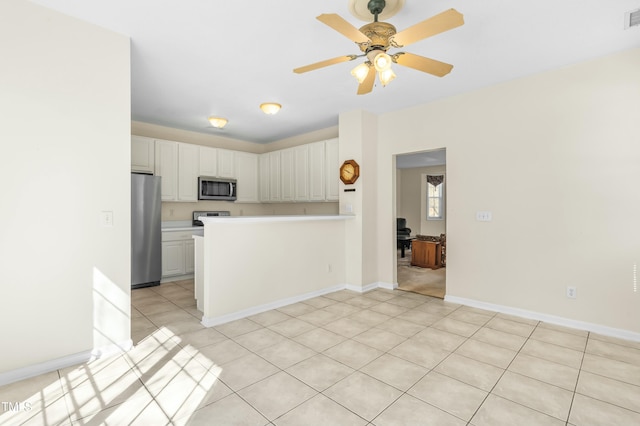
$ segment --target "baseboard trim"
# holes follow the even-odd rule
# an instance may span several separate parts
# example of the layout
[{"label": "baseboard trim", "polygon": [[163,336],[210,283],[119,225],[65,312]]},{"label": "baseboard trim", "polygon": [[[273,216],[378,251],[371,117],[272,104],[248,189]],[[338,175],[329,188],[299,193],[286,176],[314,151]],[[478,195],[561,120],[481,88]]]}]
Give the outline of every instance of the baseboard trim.
[{"label": "baseboard trim", "polygon": [[378,285],[379,288],[390,290],[395,290],[398,288],[398,284],[396,283],[389,283],[379,282]]},{"label": "baseboard trim", "polygon": [[203,316],[201,324],[206,327],[212,327],[258,314],[267,311],[327,294],[342,290],[348,290],[363,294],[378,288],[393,290],[397,288],[397,284],[386,283],[382,282],[375,282],[362,287],[349,284],[342,284],[312,292],[301,295],[275,301],[217,317],[207,317]]},{"label": "baseboard trim", "polygon": [[211,327],[215,326],[254,315],[270,310],[279,308],[288,305],[338,291],[348,288],[346,284],[341,284],[335,286],[326,288],[319,290],[288,298],[279,300],[245,309],[225,315],[214,317],[207,317],[203,316],[201,324],[206,327]]},{"label": "baseboard trim", "polygon": [[446,295],[444,301],[472,307],[516,316],[545,322],[566,327],[592,332],[603,335],[627,340],[640,342],[640,333],[630,331],[582,321],[521,309],[464,298]]},{"label": "baseboard trim", "polygon": [[363,294],[370,291],[374,290],[379,287],[379,283],[372,283],[362,287],[349,284],[345,285],[345,289],[348,290]]},{"label": "baseboard trim", "polygon": [[162,277],[160,282],[161,284],[166,283],[177,281],[180,281],[190,279],[194,279],[195,276],[194,273],[192,273],[188,274],[175,276]]},{"label": "baseboard trim", "polygon": [[91,361],[96,359],[113,355],[125,352],[133,347],[133,343],[130,339],[120,343],[107,346],[66,356],[5,372],[0,374],[0,386],[6,385],[15,382],[33,377],[60,369]]}]

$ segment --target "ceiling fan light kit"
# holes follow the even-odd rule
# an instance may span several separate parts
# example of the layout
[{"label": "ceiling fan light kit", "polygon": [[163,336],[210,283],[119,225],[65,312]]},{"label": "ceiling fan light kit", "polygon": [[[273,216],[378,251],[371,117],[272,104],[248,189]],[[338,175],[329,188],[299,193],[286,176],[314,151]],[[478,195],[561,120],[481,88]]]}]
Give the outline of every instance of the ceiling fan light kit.
[{"label": "ceiling fan light kit", "polygon": [[390,82],[396,78],[396,74],[389,67],[389,69],[382,71],[379,72],[378,75],[380,81],[383,87],[390,83]]},{"label": "ceiling fan light kit", "polygon": [[[464,24],[463,15],[454,9],[450,9],[416,24],[400,32],[391,24],[378,21],[379,16],[383,11],[387,3],[385,0],[370,0],[367,4],[368,11],[374,16],[374,21],[357,29],[337,14],[321,14],[317,19],[345,36],[357,44],[363,54],[359,55],[347,55],[323,61],[294,69],[294,73],[303,73],[343,62],[354,60],[359,57],[366,57],[368,61],[353,68],[351,73],[358,81],[359,85],[357,95],[369,93],[373,90],[376,73],[383,87],[390,83],[396,76],[390,66],[394,63],[436,76],[441,77],[447,74],[452,70],[453,66],[436,60],[405,52],[400,52],[390,55],[386,52],[392,48],[400,48],[407,45],[458,27]],[[395,0],[388,3],[393,3],[394,14],[404,5],[404,0]],[[356,5],[362,5],[363,1],[351,0],[349,4],[352,12],[357,16],[354,12]]]}]

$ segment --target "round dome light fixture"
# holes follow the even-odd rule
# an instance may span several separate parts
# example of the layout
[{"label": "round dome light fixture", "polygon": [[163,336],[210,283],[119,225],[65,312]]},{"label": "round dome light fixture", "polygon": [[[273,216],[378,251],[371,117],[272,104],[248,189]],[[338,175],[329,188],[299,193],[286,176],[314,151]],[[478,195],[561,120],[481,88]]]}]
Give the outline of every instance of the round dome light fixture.
[{"label": "round dome light fixture", "polygon": [[224,128],[228,121],[226,118],[219,117],[213,116],[209,116],[208,120],[213,127],[220,129]]},{"label": "round dome light fixture", "polygon": [[282,106],[280,104],[276,103],[263,103],[259,106],[263,112],[268,115],[274,115],[280,110]]}]

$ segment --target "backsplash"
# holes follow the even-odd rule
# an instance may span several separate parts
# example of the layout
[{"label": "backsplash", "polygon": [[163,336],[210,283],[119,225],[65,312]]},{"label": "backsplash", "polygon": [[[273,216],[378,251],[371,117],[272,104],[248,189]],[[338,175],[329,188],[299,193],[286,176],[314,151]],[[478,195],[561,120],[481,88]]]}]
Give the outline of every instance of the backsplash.
[{"label": "backsplash", "polygon": [[231,216],[253,216],[276,215],[318,215],[339,214],[338,209],[338,202],[298,203],[237,203],[225,201],[201,201],[194,203],[162,202],[162,221],[181,221],[192,220],[192,211],[214,211],[223,210],[230,211]]}]

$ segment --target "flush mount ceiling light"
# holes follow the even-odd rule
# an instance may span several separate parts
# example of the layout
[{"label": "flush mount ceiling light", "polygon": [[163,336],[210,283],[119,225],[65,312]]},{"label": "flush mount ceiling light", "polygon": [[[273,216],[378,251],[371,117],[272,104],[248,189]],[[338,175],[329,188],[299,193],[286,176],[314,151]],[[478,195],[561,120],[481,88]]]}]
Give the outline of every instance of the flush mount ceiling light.
[{"label": "flush mount ceiling light", "polygon": [[361,57],[366,57],[366,61],[353,69],[351,73],[359,83],[357,95],[370,93],[373,89],[377,73],[381,85],[385,86],[397,76],[391,68],[393,63],[441,77],[449,73],[454,66],[436,60],[405,52],[387,53],[391,48],[400,48],[460,26],[464,24],[463,15],[454,9],[450,9],[416,24],[400,32],[390,23],[378,21],[379,16],[386,16],[383,12],[388,3],[391,10],[387,17],[396,13],[404,5],[404,0],[350,0],[350,8],[354,16],[361,17],[365,5],[375,20],[358,29],[337,14],[321,14],[317,19],[345,36],[357,44],[363,54],[342,56],[293,69],[294,72],[299,74],[340,63],[354,60]]},{"label": "flush mount ceiling light", "polygon": [[211,116],[207,119],[213,127],[220,129],[224,128],[228,121],[226,118]]},{"label": "flush mount ceiling light", "polygon": [[263,103],[259,106],[263,112],[268,115],[274,115],[281,109],[281,105],[277,103]]}]

